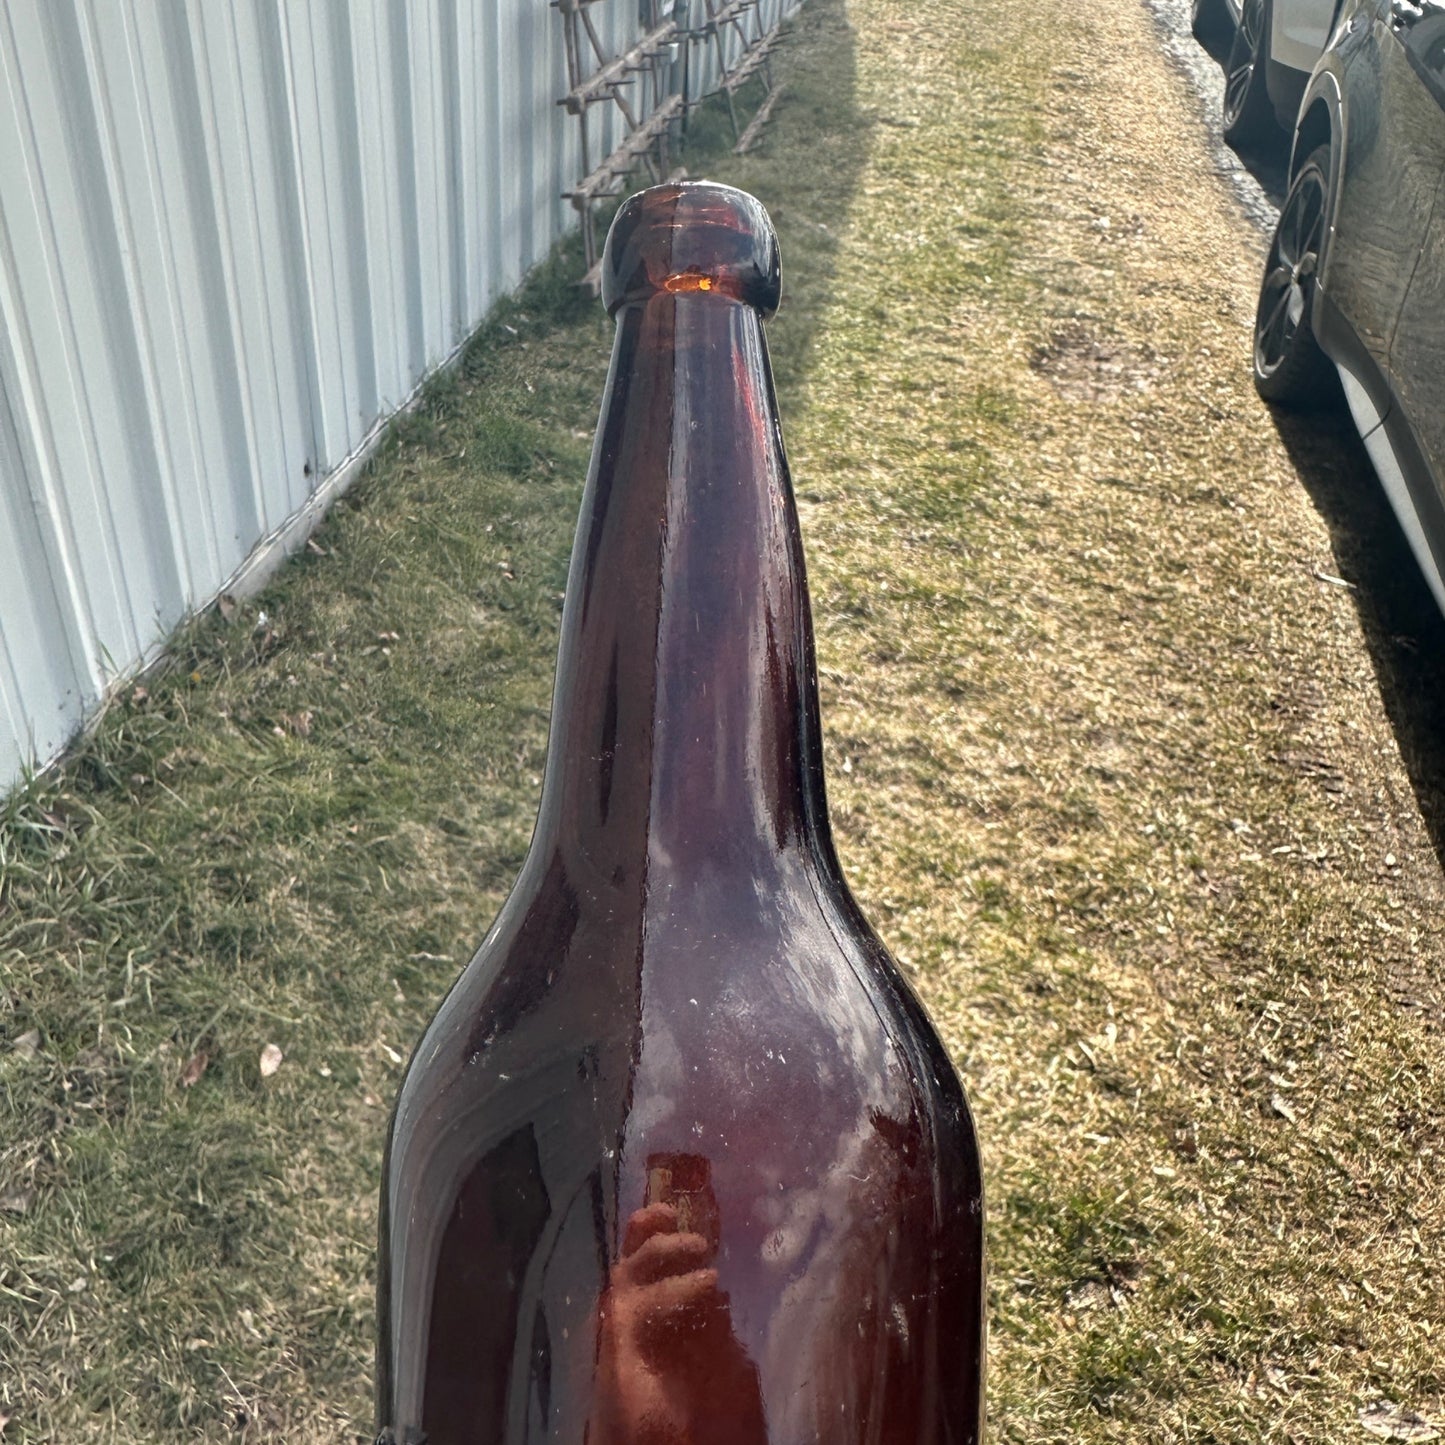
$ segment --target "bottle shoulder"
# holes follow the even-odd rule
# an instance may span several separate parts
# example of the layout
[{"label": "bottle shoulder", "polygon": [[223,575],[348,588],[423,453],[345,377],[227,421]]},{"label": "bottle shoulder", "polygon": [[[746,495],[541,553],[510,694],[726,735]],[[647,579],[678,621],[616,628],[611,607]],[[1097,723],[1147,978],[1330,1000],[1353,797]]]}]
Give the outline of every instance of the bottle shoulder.
[{"label": "bottle shoulder", "polygon": [[802,868],[781,881],[732,876],[653,880],[652,890],[639,900],[569,887],[555,874],[509,905],[426,1032],[404,1083],[395,1121],[402,1134],[478,1129],[488,1136],[523,1115],[600,1138],[623,1113],[634,1134],[661,1128],[676,1147],[702,1132],[753,1139],[762,1128],[780,1140],[864,1129],[899,1138],[916,1129],[918,1148],[959,1157],[970,1179],[978,1170],[965,1096],[946,1051],[906,982],[838,880]]},{"label": "bottle shoulder", "polygon": [[[936,1438],[937,1417],[973,1418],[982,1278],[983,1192],[978,1148],[957,1078],[902,979],[847,897],[822,879],[801,879],[801,893],[744,880],[691,878],[655,888],[640,911],[594,897],[578,898],[574,924],[536,953],[531,910],[556,916],[558,899],[540,894],[503,917],[418,1051],[395,1117],[384,1195],[384,1237],[397,1398],[428,1387],[404,1348],[445,1300],[447,1339],[476,1334],[481,1293],[493,1312],[496,1278],[516,1280],[518,1316],[576,1338],[578,1417],[608,1398],[607,1339],[627,1258],[643,1234],[658,1229],[706,1252],[719,1307],[762,1399],[795,1421],[776,1438],[839,1440]],[[872,1371],[883,1350],[891,1361],[874,1399],[856,1401],[857,1423],[832,1436],[838,1399]],[[478,1287],[455,1282],[452,1261],[477,1261]],[[891,1436],[864,1427],[868,1419],[895,1421]]]},{"label": "bottle shoulder", "polygon": [[865,920],[841,879],[805,862],[767,875],[734,870],[675,878],[656,868],[642,887],[612,888],[579,883],[562,868],[543,868],[533,882],[524,877],[433,1020],[418,1056],[442,1051],[472,1055],[520,1031],[534,1048],[546,1033],[568,1033],[577,1042],[601,1035],[644,1010],[700,1020],[696,1031],[727,1030],[737,1048],[746,1049],[750,1030],[758,1037],[813,1033],[888,1038],[920,1048],[933,1065],[947,1060],[941,1042],[898,965]]}]

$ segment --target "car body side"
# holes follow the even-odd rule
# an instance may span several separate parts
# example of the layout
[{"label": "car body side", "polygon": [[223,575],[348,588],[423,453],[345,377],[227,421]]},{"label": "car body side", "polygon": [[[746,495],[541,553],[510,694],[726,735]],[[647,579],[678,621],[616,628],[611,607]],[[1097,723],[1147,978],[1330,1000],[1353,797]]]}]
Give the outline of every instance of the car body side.
[{"label": "car body side", "polygon": [[1441,420],[1445,407],[1445,96],[1428,93],[1392,23],[1392,0],[1344,0],[1332,40],[1313,69],[1298,114],[1290,165],[1291,179],[1321,145],[1329,145],[1329,215],[1311,318],[1315,339],[1339,372],[1349,408],[1394,510],[1443,612],[1445,608],[1445,446]]}]

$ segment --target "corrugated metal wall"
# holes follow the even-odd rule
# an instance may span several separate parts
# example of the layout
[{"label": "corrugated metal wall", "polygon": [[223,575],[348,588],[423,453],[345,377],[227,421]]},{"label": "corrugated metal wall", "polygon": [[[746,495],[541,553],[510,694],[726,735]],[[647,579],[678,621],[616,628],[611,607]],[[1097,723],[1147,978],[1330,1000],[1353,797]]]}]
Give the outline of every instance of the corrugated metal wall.
[{"label": "corrugated metal wall", "polygon": [[[577,123],[555,104],[567,87],[561,22],[543,0],[0,0],[0,791],[61,748],[115,681],[156,651],[179,620],[214,597],[248,559],[264,561],[314,520],[384,423],[576,219],[560,192],[578,180]],[[619,52],[639,35],[638,0],[601,0],[591,17]],[[770,24],[798,0],[763,0]]]}]

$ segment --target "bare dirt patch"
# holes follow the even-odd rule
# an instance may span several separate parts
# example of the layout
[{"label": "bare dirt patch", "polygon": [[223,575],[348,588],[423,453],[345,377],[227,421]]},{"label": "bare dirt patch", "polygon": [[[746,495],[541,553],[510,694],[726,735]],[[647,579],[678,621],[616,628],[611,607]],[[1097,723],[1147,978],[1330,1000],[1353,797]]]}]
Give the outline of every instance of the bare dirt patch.
[{"label": "bare dirt patch", "polygon": [[1165,364],[1146,349],[1115,340],[1102,339],[1079,327],[1059,331],[1047,344],[1036,349],[1030,359],[1031,368],[1051,382],[1060,395],[1070,400],[1090,402],[1111,401],[1152,391]]}]

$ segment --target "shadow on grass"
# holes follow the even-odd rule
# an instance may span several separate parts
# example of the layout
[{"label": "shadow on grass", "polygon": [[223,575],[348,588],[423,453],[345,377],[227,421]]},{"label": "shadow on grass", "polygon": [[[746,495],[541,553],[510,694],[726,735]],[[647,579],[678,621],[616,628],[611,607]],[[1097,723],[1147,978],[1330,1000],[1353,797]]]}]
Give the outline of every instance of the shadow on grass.
[{"label": "shadow on grass", "polygon": [[1382,489],[1342,397],[1338,392],[1330,409],[1302,417],[1275,409],[1272,420],[1298,475],[1329,532],[1339,575],[1355,587],[1352,594],[1381,696],[1436,856],[1445,868],[1445,624]]}]

